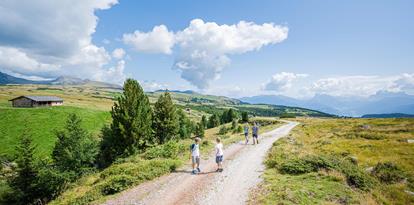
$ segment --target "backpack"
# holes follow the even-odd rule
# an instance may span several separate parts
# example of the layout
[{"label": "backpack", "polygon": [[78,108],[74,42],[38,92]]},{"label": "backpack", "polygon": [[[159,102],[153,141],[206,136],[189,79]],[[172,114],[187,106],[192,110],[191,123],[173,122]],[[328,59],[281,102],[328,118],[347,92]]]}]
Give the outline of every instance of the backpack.
[{"label": "backpack", "polygon": [[190,145],[190,151],[192,152],[195,148],[196,145],[194,143]]}]

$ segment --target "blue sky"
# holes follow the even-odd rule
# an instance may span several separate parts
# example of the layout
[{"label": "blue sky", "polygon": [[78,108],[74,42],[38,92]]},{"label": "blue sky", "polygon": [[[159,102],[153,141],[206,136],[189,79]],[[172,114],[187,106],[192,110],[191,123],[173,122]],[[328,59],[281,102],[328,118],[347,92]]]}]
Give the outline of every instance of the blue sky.
[{"label": "blue sky", "polygon": [[[49,78],[55,75],[79,73],[84,77],[109,81],[114,80],[118,82],[126,76],[139,79],[147,90],[160,88],[197,90],[201,92],[236,97],[260,94],[281,94],[296,97],[308,97],[320,92],[333,95],[352,95],[369,96],[380,90],[413,93],[414,87],[414,11],[414,1],[234,1],[169,1],[147,0],[143,1],[121,0],[117,3],[109,0],[105,6],[92,3],[80,3],[90,21],[80,28],[96,29],[78,38],[74,37],[67,38],[80,42],[90,40],[85,46],[94,46],[94,56],[86,58],[75,56],[68,57],[71,61],[59,61],[39,53],[37,49],[26,45],[34,45],[30,37],[22,37],[23,43],[10,39],[5,33],[13,27],[7,24],[19,20],[11,18],[8,22],[0,21],[0,26],[4,26],[6,32],[0,32],[0,46],[6,47],[6,53],[13,54],[20,52],[37,61],[39,69],[18,69],[10,61],[0,63],[5,71],[24,76]],[[193,19],[201,19],[205,25],[209,22],[217,24],[219,31],[222,25],[236,25],[241,21],[251,22],[259,27],[268,22],[288,29],[287,38],[267,37],[253,48],[234,48],[217,53],[208,46],[195,45],[184,48],[178,43],[172,44],[171,51],[155,52],[146,50],[125,41],[124,36],[138,31],[142,34],[151,32],[154,26],[164,25],[168,31],[177,39],[177,33],[188,28]],[[209,58],[203,58],[203,68],[198,69],[206,76],[194,78],[194,73],[187,73],[186,77],[182,77],[183,69],[174,65],[179,61],[191,62],[196,67],[202,65],[187,57],[196,50],[207,50],[207,55],[226,59],[211,72],[208,70],[210,65],[216,65],[215,61],[208,63]],[[31,15],[17,3],[13,5],[0,3],[0,7],[12,14]],[[120,58],[111,57],[112,50],[122,48],[126,53]],[[263,28],[248,35],[252,38],[268,31]],[[145,46],[145,48],[163,46],[156,42]],[[67,13],[62,5],[47,6],[51,9],[55,6]],[[31,31],[24,23],[20,29]],[[68,19],[65,23],[70,24],[70,12],[68,12]],[[94,25],[92,21],[93,17],[99,19]],[[48,18],[40,18],[36,20],[44,22]],[[33,2],[42,8],[42,2]],[[191,38],[190,34],[181,38]],[[103,60],[90,61],[90,58]],[[190,41],[181,39],[181,43]],[[85,72],[85,68],[94,72]],[[98,76],[92,73],[101,72]],[[39,42],[39,46],[47,46]],[[204,79],[208,82],[200,84]],[[69,46],[63,43],[62,47]]]}]

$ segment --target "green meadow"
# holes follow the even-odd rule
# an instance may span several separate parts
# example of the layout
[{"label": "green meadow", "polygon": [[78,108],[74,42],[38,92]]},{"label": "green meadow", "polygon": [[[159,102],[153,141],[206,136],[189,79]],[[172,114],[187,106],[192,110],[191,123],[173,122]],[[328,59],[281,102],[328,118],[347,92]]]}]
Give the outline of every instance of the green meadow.
[{"label": "green meadow", "polygon": [[267,168],[264,174],[264,181],[258,189],[251,196],[250,204],[414,204],[414,196],[411,194],[414,190],[414,144],[407,141],[414,138],[414,119],[306,119],[295,119],[301,123],[293,130],[289,136],[275,142],[265,161]]},{"label": "green meadow", "polygon": [[34,143],[37,147],[36,154],[43,156],[49,156],[56,140],[55,132],[63,128],[69,114],[75,113],[82,118],[82,126],[86,129],[93,135],[98,135],[100,130],[104,124],[109,123],[110,119],[110,113],[106,111],[67,106],[62,106],[60,107],[38,108],[10,108],[0,107],[0,137],[0,155],[10,157],[14,154],[15,148],[18,142],[18,137],[26,130],[32,134]]}]

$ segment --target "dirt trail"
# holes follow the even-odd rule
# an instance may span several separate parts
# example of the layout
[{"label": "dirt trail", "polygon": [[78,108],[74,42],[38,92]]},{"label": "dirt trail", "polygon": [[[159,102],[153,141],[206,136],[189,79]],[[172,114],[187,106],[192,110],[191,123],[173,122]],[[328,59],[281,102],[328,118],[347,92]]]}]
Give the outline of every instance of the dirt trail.
[{"label": "dirt trail", "polygon": [[191,168],[189,167],[164,176],[152,181],[147,182],[119,194],[116,198],[107,201],[103,204],[112,205],[118,204],[157,205],[207,204],[222,205],[235,204],[244,204],[247,199],[250,189],[254,187],[261,181],[260,176],[264,169],[264,167],[262,163],[267,151],[271,148],[273,142],[288,134],[291,129],[298,124],[295,122],[288,122],[287,124],[259,136],[260,144],[256,145],[246,145],[242,142],[231,145],[224,150],[225,156],[224,171],[220,173],[215,172],[216,166],[213,155],[207,160],[201,160],[201,173],[197,175],[191,175]]}]

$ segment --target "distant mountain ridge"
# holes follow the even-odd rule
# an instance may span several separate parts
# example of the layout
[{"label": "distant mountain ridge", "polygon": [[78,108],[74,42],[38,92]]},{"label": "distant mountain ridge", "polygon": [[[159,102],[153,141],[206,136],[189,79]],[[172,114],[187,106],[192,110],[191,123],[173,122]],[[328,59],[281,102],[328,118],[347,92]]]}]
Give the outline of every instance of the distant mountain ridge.
[{"label": "distant mountain ridge", "polygon": [[381,91],[373,95],[365,98],[363,97],[349,97],[333,96],[322,94],[318,94],[309,99],[297,99],[280,95],[263,95],[239,98],[242,101],[252,103],[261,103],[277,105],[298,106],[300,107],[318,110],[325,112],[343,116],[348,116],[359,117],[368,114],[398,113],[409,114],[414,114],[414,96],[403,93],[394,93],[385,91]]},{"label": "distant mountain ridge", "polygon": [[414,115],[409,114],[397,113],[390,113],[386,114],[371,114],[363,115],[362,118],[414,118]]},{"label": "distant mountain ridge", "polygon": [[61,76],[53,80],[39,81],[30,80],[16,77],[0,72],[0,85],[9,84],[35,84],[56,85],[81,85],[101,87],[115,88],[118,89],[122,88],[121,86],[113,84],[97,81],[92,81],[88,79],[82,79],[74,77],[68,76]]}]

